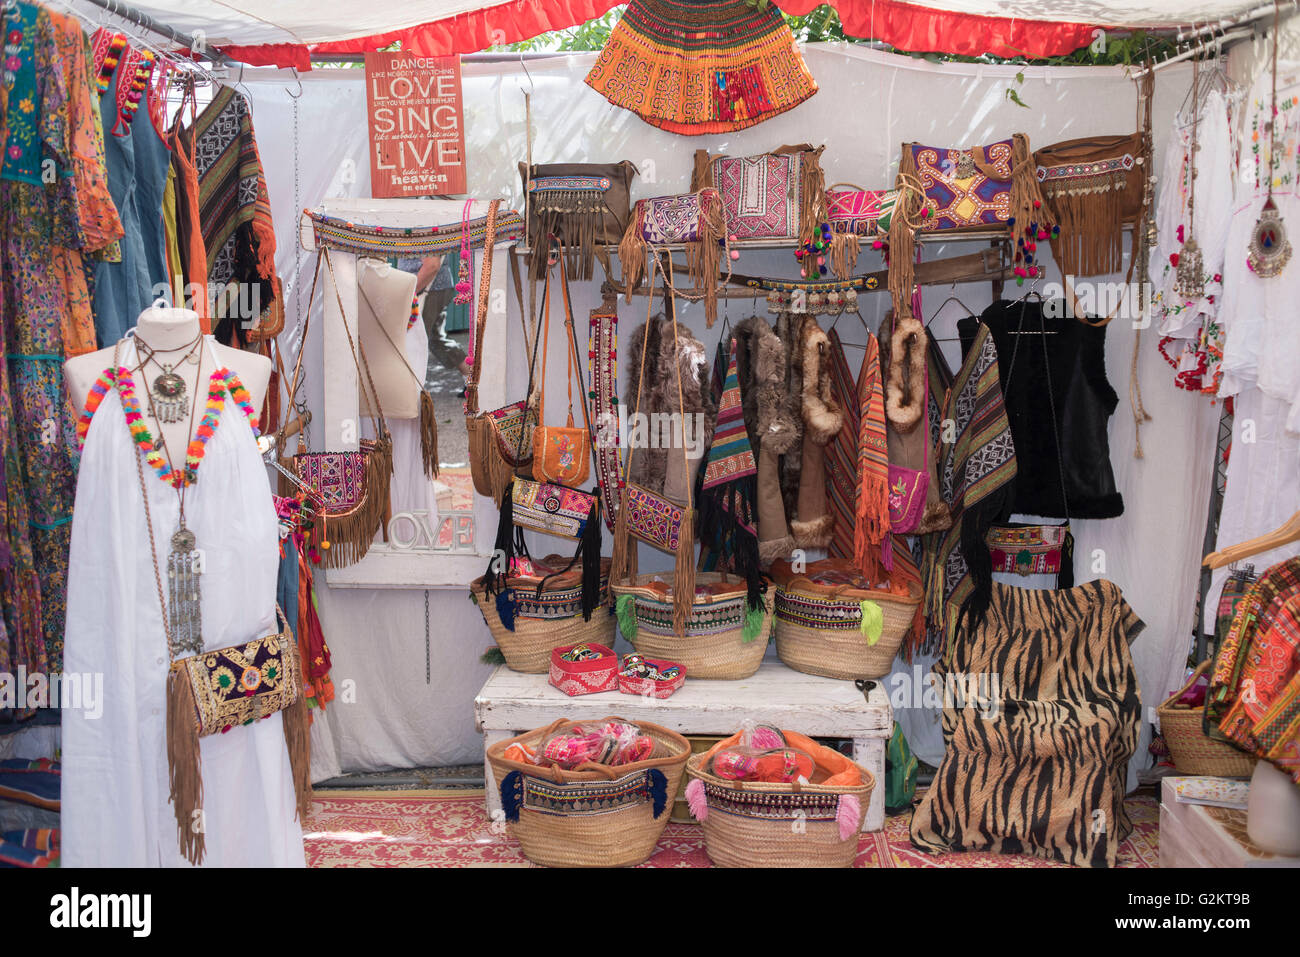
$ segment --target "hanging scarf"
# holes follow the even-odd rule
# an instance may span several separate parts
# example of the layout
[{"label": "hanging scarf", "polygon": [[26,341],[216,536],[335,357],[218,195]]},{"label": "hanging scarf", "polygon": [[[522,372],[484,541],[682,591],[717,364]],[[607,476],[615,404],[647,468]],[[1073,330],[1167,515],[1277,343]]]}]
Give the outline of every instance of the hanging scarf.
[{"label": "hanging scarf", "polygon": [[[832,524],[831,539],[827,549],[829,557],[852,559],[854,555],[858,439],[860,419],[856,385],[843,350],[843,344],[833,327],[828,333],[830,341],[830,392],[843,412],[843,426],[825,449],[826,471],[826,490]],[[868,366],[865,359],[861,375],[866,375]]]},{"label": "hanging scarf", "polygon": [[946,531],[925,536],[923,575],[925,579],[927,634],[923,651],[947,650],[952,631],[964,618],[968,627],[981,625],[991,597],[992,562],[985,539],[992,524],[1008,507],[1018,466],[998,376],[997,353],[989,327],[981,324],[949,393],[941,418],[954,422],[955,442],[940,444],[938,470],[941,495],[951,508],[953,525]]},{"label": "hanging scarf", "polygon": [[737,347],[734,338],[729,338],[719,346],[719,360],[725,350],[727,360],[712,443],[705,462],[696,499],[701,540],[720,562],[745,578],[748,586],[748,606],[755,609],[762,600],[762,575],[759,562],[757,522],[757,467],[744,419],[737,363]]},{"label": "hanging scarf", "polygon": [[[199,186],[200,223],[207,256],[207,280],[218,296],[231,284],[254,284],[258,287],[262,314],[280,298],[275,265],[276,241],[264,174],[254,135],[250,108],[245,98],[231,87],[222,87],[184,135],[187,147],[193,143]],[[216,334],[220,342],[242,344],[248,339],[261,340],[279,333],[265,318],[257,328],[249,331],[235,317],[227,315],[217,326]]]},{"label": "hanging scarf", "polygon": [[[870,582],[880,581],[882,574],[876,559],[882,542],[890,532],[888,502],[888,455],[884,395],[879,362],[879,343],[874,335],[868,334],[865,359],[858,385],[859,426],[857,448],[857,467],[858,483],[855,506],[854,541],[854,562]],[[887,569],[892,566],[892,552],[886,552],[881,564]]]}]

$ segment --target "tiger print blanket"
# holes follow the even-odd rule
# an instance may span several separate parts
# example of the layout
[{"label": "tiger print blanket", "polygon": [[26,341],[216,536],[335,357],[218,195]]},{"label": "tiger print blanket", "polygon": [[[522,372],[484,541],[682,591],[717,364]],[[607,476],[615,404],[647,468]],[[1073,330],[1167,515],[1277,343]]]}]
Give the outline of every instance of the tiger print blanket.
[{"label": "tiger print blanket", "polygon": [[944,694],[943,727],[946,750],[932,784],[913,814],[910,837],[916,846],[926,851],[970,850],[1032,854],[1075,865],[1114,866],[1117,850],[1132,828],[1123,803],[1128,763],[1137,745],[1141,713],[1138,682],[1128,646],[1144,626],[1113,582],[1099,580],[1062,591],[1025,589],[996,582],[984,624],[955,635],[951,659],[938,661],[933,672]]}]

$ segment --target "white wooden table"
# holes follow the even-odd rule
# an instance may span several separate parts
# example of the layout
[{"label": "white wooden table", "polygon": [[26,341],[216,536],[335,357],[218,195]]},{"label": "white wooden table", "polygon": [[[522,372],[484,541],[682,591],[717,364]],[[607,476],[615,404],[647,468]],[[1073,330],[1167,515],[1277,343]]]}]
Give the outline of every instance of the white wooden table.
[{"label": "white wooden table", "polygon": [[[756,675],[737,681],[691,679],[689,674],[682,688],[667,700],[610,692],[570,697],[550,685],[546,674],[519,674],[502,665],[491,675],[475,699],[476,726],[484,735],[484,748],[525,731],[546,726],[561,718],[571,720],[596,719],[612,715],[655,723],[683,734],[731,735],[740,729],[746,719],[793,730],[811,737],[851,739],[854,759],[876,778],[863,829],[874,832],[883,828],[885,755],[893,720],[887,693],[880,681],[867,699],[854,683],[798,673],[777,661],[764,661]],[[485,760],[486,788],[489,815],[500,809],[500,798]]]}]

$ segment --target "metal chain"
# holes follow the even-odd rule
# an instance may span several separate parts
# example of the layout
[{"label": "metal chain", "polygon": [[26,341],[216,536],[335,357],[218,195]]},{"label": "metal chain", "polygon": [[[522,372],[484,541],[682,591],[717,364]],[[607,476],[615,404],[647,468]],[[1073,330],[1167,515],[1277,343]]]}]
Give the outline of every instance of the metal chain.
[{"label": "metal chain", "polygon": [[[294,247],[294,288],[296,321],[294,337],[297,349],[302,352],[306,347],[304,328],[304,314],[302,304],[302,245],[299,237],[295,236]],[[301,94],[293,99],[294,200],[295,228],[299,225],[302,208],[300,185],[300,156],[299,105]],[[307,447],[311,447],[310,432],[310,416],[302,415],[306,410],[306,401],[291,395],[289,400],[303,420],[302,435]],[[305,393],[306,373],[304,368],[297,387]]]},{"label": "metal chain", "polygon": [[426,588],[424,591],[424,614],[426,657],[426,684],[431,684],[430,657],[430,628],[429,605],[429,592]]}]

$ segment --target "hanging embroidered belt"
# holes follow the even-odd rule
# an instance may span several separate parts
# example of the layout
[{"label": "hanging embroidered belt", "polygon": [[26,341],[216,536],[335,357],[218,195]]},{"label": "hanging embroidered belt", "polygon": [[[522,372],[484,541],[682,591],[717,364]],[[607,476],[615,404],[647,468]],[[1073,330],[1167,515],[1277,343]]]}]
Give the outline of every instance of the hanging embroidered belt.
[{"label": "hanging embroidered belt", "polygon": [[596,476],[607,506],[604,515],[606,526],[613,532],[619,501],[618,488],[622,471],[618,431],[617,361],[618,337],[618,318],[614,307],[608,301],[604,307],[592,311],[589,317],[589,370],[591,414],[595,427],[594,456]]},{"label": "hanging embroidered belt", "polygon": [[812,314],[835,314],[858,309],[858,294],[860,290],[871,291],[878,288],[879,282],[875,276],[854,277],[844,280],[833,280],[805,282],[733,276],[733,281],[739,281],[749,288],[768,290],[767,303],[769,313],[802,312]]},{"label": "hanging embroidered belt", "polygon": [[[463,232],[468,230],[470,248],[482,248],[487,232],[488,216],[439,226],[425,227],[370,226],[327,215],[319,211],[303,210],[311,220],[316,246],[362,255],[378,255],[386,257],[418,256],[457,251],[462,244]],[[523,219],[518,212],[507,211],[497,215],[495,243],[515,243],[523,234]]]}]

